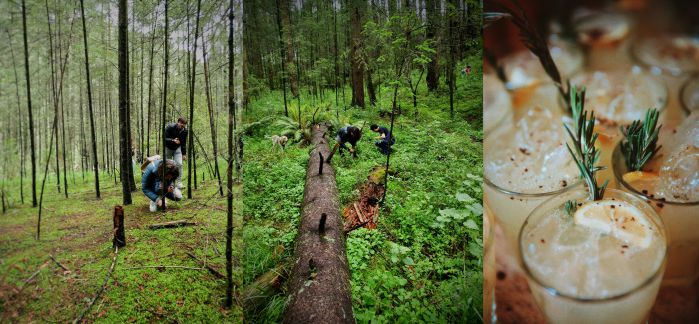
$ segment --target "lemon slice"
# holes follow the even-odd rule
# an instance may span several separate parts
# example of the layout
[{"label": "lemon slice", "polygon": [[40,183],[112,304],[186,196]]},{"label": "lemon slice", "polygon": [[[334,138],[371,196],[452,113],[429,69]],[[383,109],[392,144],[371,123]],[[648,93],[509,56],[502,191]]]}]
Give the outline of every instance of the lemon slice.
[{"label": "lemon slice", "polygon": [[650,245],[652,237],[650,224],[648,220],[638,208],[626,202],[613,200],[605,200],[601,201],[588,202],[578,208],[574,215],[575,224],[587,227],[605,234],[609,234],[632,245],[642,248],[646,248]]},{"label": "lemon slice", "polygon": [[623,175],[622,177],[625,182],[630,184],[639,181],[648,182],[657,180],[658,176],[657,173],[648,172],[640,171],[631,171],[633,172],[628,172]]}]

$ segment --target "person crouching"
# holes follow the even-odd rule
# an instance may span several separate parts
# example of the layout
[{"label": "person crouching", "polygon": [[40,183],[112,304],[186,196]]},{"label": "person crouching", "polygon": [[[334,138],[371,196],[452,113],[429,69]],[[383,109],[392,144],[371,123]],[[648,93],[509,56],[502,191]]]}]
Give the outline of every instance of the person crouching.
[{"label": "person crouching", "polygon": [[[163,206],[162,197],[164,187],[167,188],[165,196],[170,200],[179,201],[182,199],[181,191],[176,189],[173,181],[178,178],[180,172],[177,164],[172,160],[165,160],[164,164],[162,158],[151,162],[145,169],[142,176],[142,191],[150,200],[150,211],[154,212],[159,208]],[[164,181],[161,180],[164,173]]]}]

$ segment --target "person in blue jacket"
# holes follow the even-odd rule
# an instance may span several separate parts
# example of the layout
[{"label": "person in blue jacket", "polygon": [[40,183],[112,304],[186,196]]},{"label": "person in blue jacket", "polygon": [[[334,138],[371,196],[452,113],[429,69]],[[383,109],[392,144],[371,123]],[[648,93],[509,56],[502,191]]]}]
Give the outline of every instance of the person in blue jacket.
[{"label": "person in blue jacket", "polygon": [[[180,172],[177,164],[172,160],[167,160],[164,164],[162,159],[157,159],[148,165],[143,172],[142,179],[142,191],[150,200],[150,211],[155,212],[157,208],[162,207],[162,192],[163,187],[168,188],[165,197],[171,200],[180,201],[182,197],[181,192],[175,189],[174,181],[178,178]],[[164,175],[165,181],[161,181],[161,178],[164,171]]]},{"label": "person in blue jacket", "polygon": [[387,155],[391,148],[391,146],[395,144],[395,139],[391,133],[387,128],[382,126],[380,127],[373,123],[370,127],[371,131],[378,133],[379,135],[374,143],[378,147],[382,154]]}]

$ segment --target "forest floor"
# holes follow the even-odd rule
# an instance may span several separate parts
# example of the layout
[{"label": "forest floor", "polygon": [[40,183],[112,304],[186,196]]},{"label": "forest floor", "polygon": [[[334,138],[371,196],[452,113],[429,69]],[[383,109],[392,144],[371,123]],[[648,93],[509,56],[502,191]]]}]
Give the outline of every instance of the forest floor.
[{"label": "forest floor", "polygon": [[[375,229],[361,228],[348,233],[346,248],[350,268],[354,315],[359,323],[373,323],[417,321],[438,322],[480,322],[482,299],[482,93],[480,75],[460,78],[455,98],[456,115],[450,119],[448,92],[441,88],[437,94],[429,94],[423,85],[418,91],[418,112],[416,116],[409,92],[401,91],[400,98],[403,114],[396,117],[394,128],[396,142],[391,158],[391,165],[385,204],[381,207]],[[282,127],[269,118],[250,130],[245,138],[244,199],[244,242],[245,248],[243,282],[246,286],[265,273],[290,261],[300,218],[309,148],[291,142],[284,150],[272,148],[271,136],[281,132]],[[312,101],[304,89],[301,113],[307,120],[320,107],[316,120],[332,119],[339,114],[339,120],[364,127],[356,159],[337,154],[333,159],[341,206],[350,208],[360,199],[361,189],[374,169],[384,164],[386,159],[373,144],[374,133],[368,130],[371,123],[390,127],[390,89],[383,88],[377,107],[334,109],[334,91],[325,91],[325,99]],[[269,116],[283,116],[282,93],[278,91],[265,93],[252,102],[247,113],[247,123],[253,123]],[[279,322],[283,313],[286,293],[283,289],[258,310],[246,310],[246,319],[261,322]],[[295,115],[298,108],[296,100],[290,100],[288,110]],[[329,134],[329,145],[334,145],[334,134]]]},{"label": "forest floor", "polygon": [[[236,301],[229,311],[223,307],[227,283],[201,267],[203,261],[225,275],[225,252],[226,200],[217,194],[217,182],[210,180],[200,183],[197,190],[193,190],[194,198],[168,204],[168,211],[152,213],[148,211],[148,200],[140,191],[140,172],[136,179],[139,190],[133,193],[134,204],[124,207],[127,245],[119,250],[116,266],[104,292],[85,316],[86,321],[105,322],[242,322],[242,309]],[[112,262],[114,251],[112,247],[112,217],[114,206],[122,204],[121,187],[105,174],[100,177],[102,199],[98,200],[94,198],[94,183],[90,177],[72,182],[69,175],[69,199],[56,192],[55,177],[47,179],[41,227],[41,240],[36,241],[37,208],[32,208],[30,203],[9,209],[0,219],[0,322],[71,322],[80,314],[102,285]],[[242,246],[239,228],[243,225],[240,213],[240,188],[236,186],[234,194],[234,283],[237,288],[241,280]],[[177,228],[150,230],[147,225],[186,218],[198,225]],[[189,256],[188,252],[196,256],[199,262]]]}]

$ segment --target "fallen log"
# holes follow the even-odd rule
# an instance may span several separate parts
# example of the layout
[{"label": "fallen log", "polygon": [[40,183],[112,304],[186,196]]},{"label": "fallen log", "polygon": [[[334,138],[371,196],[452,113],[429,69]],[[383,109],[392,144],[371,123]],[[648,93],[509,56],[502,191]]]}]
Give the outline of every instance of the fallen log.
[{"label": "fallen log", "polygon": [[191,226],[198,225],[196,224],[198,223],[185,220],[175,220],[177,221],[173,221],[162,223],[153,224],[148,226],[149,229],[154,230],[154,229],[173,228],[187,226]]},{"label": "fallen log", "polygon": [[327,142],[323,137],[327,127],[322,125],[313,129],[312,140],[313,149],[310,153],[305,184],[304,201],[298,236],[295,245],[292,272],[287,286],[289,294],[283,320],[286,323],[354,323],[352,308],[348,266],[345,250],[345,244],[342,219],[339,214],[340,208],[334,170],[331,164],[324,165],[323,173],[319,175],[320,163],[320,156],[331,156]]}]

